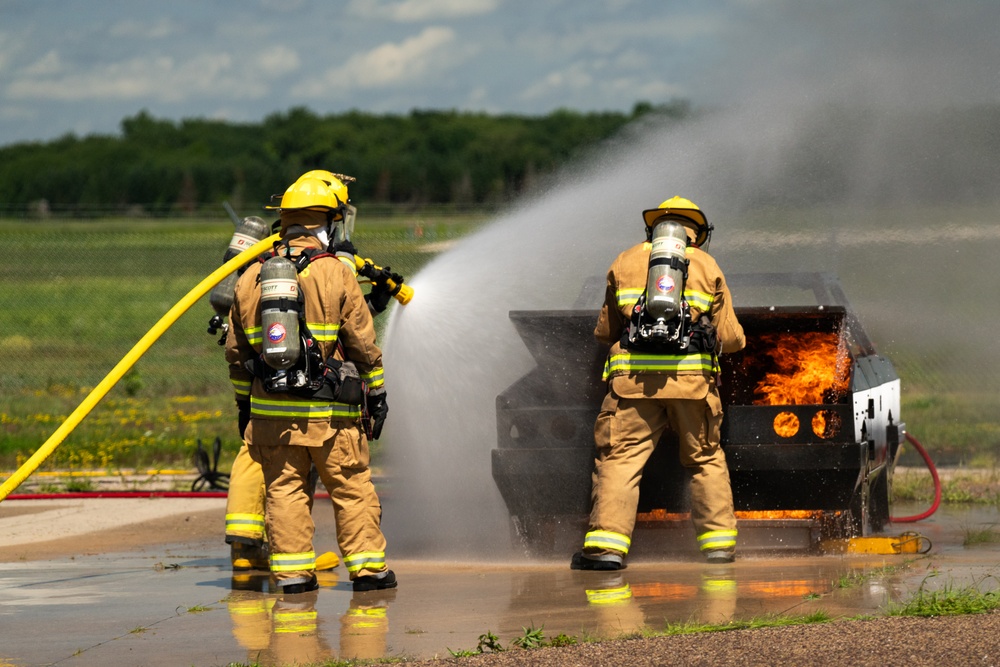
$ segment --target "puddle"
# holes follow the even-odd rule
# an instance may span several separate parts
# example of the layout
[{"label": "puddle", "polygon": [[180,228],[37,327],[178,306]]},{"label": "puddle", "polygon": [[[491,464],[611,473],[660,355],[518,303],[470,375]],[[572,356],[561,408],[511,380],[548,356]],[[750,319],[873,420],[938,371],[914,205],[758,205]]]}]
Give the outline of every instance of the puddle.
[{"label": "puddle", "polygon": [[[542,628],[546,639],[562,634],[579,639],[615,636],[645,628],[661,629],[668,623],[722,623],[774,614],[804,615],[820,611],[835,617],[882,613],[888,604],[905,600],[922,586],[930,590],[971,585],[993,586],[1000,556],[1000,544],[962,545],[970,533],[1000,525],[997,508],[943,508],[928,520],[915,524],[895,524],[892,535],[915,529],[933,543],[928,555],[844,555],[744,554],[734,565],[709,566],[695,560],[655,561],[650,555],[619,573],[570,571],[567,561],[466,564],[411,560],[392,560],[401,587],[385,593],[353,593],[342,568],[323,575],[320,591],[283,600],[270,592],[266,575],[232,579],[225,546],[177,545],[158,554],[115,554],[48,561],[0,564],[0,624],[5,629],[0,658],[18,666],[66,661],[71,665],[142,664],[221,664],[244,661],[263,665],[351,658],[451,656],[449,651],[476,650],[480,636],[490,631],[506,647],[527,628]],[[332,534],[325,512],[317,507],[320,534]],[[924,507],[894,507],[898,517],[918,513]]]}]

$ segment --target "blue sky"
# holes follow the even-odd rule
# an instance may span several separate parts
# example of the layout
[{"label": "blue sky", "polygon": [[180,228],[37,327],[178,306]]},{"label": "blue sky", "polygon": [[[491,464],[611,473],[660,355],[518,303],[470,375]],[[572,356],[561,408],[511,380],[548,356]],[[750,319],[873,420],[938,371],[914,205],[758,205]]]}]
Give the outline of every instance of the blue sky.
[{"label": "blue sky", "polygon": [[353,109],[405,113],[414,108],[541,114],[562,107],[584,110],[629,110],[638,101],[660,103],[682,98],[698,106],[732,105],[765,89],[806,96],[835,84],[899,99],[998,102],[1000,1],[992,0],[879,0],[362,0],[0,0],[0,144],[51,139],[66,134],[115,133],[122,118],[147,110],[157,117],[177,120],[194,117],[250,121],[300,105],[323,115]]}]

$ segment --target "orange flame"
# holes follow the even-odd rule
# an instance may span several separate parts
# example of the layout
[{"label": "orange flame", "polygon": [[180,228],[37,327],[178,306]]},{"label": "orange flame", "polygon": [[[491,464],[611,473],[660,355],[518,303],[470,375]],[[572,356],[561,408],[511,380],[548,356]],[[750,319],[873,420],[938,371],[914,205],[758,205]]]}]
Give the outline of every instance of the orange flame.
[{"label": "orange flame", "polygon": [[[835,332],[806,332],[802,333],[770,333],[760,335],[761,351],[777,370],[766,373],[755,389],[755,405],[813,405],[836,403],[849,389],[850,360],[841,337]],[[793,413],[785,412],[779,414],[774,423],[775,432],[782,437],[791,437],[799,430],[799,420]],[[822,436],[827,428],[826,416],[821,411],[812,420],[811,427],[816,434]]]}]

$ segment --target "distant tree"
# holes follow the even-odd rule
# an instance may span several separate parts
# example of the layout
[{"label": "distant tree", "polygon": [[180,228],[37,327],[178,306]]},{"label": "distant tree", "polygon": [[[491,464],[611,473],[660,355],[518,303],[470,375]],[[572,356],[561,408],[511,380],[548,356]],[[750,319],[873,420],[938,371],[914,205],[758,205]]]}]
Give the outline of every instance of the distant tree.
[{"label": "distant tree", "polygon": [[50,142],[15,144],[0,148],[0,206],[25,208],[44,199],[54,213],[84,213],[94,207],[110,205],[157,214],[189,214],[206,205],[214,207],[224,200],[249,211],[261,207],[307,169],[323,168],[357,177],[351,188],[352,200],[417,205],[436,203],[480,204],[501,202],[535,186],[544,177],[595,144],[610,137],[639,116],[659,113],[681,118],[689,111],[679,103],[662,108],[640,101],[629,114],[614,112],[583,112],[561,109],[543,116],[497,115],[449,110],[414,110],[407,114],[372,114],[356,110],[323,117],[301,106],[267,116],[261,123],[240,124],[196,118],[178,122],[154,118],[146,109],[122,120],[120,136],[66,136]]}]

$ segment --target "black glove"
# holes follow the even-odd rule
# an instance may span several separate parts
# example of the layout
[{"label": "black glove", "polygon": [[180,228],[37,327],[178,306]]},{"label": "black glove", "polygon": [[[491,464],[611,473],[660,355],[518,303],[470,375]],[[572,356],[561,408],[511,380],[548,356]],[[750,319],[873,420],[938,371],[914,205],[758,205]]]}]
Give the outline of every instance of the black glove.
[{"label": "black glove", "polygon": [[374,313],[381,313],[386,309],[392,296],[390,291],[384,282],[373,282],[371,292],[365,295],[365,299]]},{"label": "black glove", "polygon": [[353,256],[358,254],[354,245],[348,240],[344,240],[333,244],[329,250],[335,254],[345,253]]},{"label": "black glove", "polygon": [[388,413],[388,407],[386,399],[386,393],[383,388],[376,393],[370,393],[367,397],[367,408],[369,415],[373,418],[372,435],[372,440],[378,440]]},{"label": "black glove", "polygon": [[238,426],[241,439],[244,437],[246,429],[250,421],[250,400],[245,401],[237,401],[238,413]]}]

